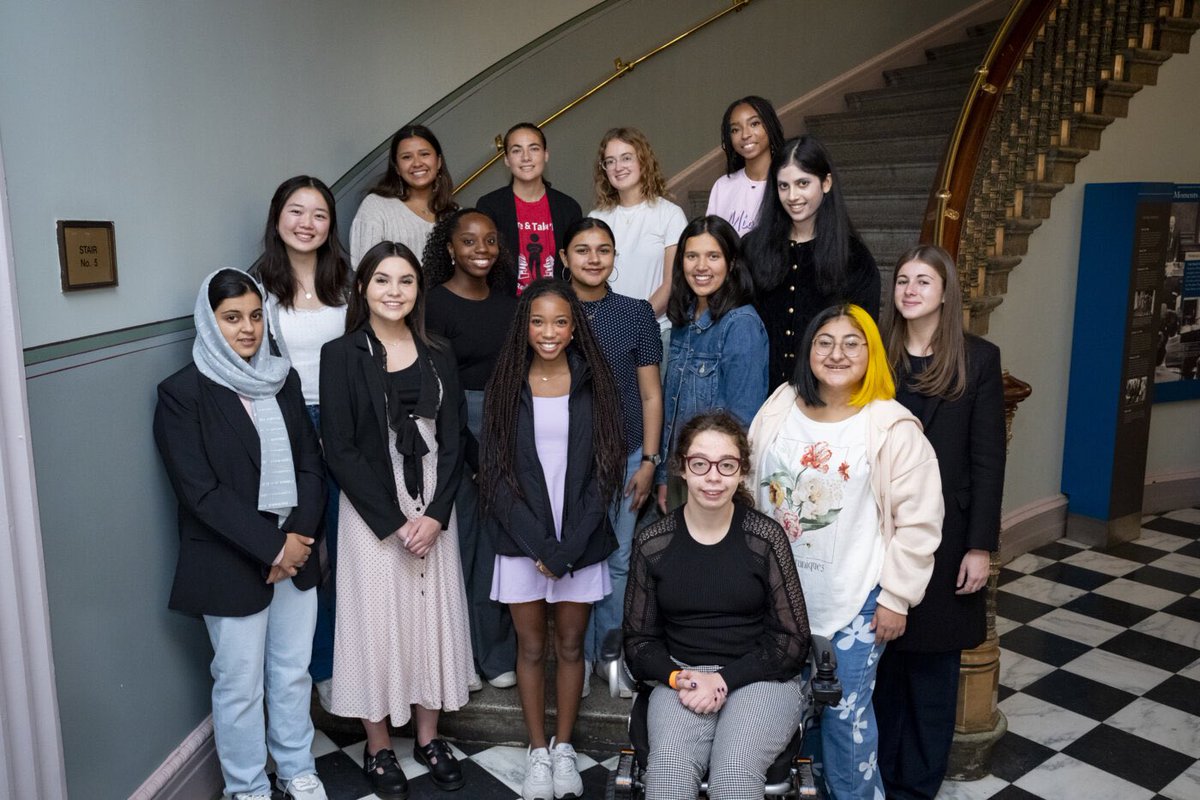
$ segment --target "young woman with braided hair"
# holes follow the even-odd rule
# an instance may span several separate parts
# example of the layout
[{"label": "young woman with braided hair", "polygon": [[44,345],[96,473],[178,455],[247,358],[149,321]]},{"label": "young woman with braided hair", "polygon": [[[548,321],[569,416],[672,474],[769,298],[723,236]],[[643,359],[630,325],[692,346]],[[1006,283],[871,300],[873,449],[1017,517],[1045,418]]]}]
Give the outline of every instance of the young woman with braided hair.
[{"label": "young woman with braided hair", "polygon": [[[517,635],[517,684],[530,740],[527,770],[522,789],[524,800],[550,800],[581,797],[583,790],[571,741],[584,676],[583,641],[592,604],[612,592],[606,559],[617,545],[607,511],[623,485],[626,460],[618,390],[580,304],[569,284],[553,279],[538,279],[525,290],[487,389],[478,478],[483,514],[497,554],[490,598],[509,605]],[[555,631],[557,716],[555,736],[548,742],[545,733],[545,675],[544,652],[548,606],[553,608]]]}]

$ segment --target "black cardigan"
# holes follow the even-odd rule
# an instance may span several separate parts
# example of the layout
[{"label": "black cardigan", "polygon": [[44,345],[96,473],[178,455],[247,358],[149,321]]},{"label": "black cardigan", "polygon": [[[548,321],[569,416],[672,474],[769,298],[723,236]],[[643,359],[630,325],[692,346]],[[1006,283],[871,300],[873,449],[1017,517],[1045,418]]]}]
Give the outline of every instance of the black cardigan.
[{"label": "black cardigan", "polygon": [[518,413],[513,469],[521,486],[523,496],[517,496],[503,479],[497,480],[495,501],[485,523],[498,555],[522,556],[541,561],[556,577],[604,560],[618,547],[608,514],[608,502],[602,497],[595,474],[592,416],[593,404],[591,372],[587,363],[569,351],[571,382],[569,398],[568,450],[561,541],[556,537],[551,502],[534,438],[532,394],[527,383],[523,385]]},{"label": "black cardigan", "polygon": [[917,395],[910,390],[905,375],[898,375],[896,399],[920,417],[926,435],[938,457],[945,508],[941,542],[935,554],[934,569],[922,602],[910,609],[905,634],[888,645],[892,649],[915,652],[939,652],[976,647],[986,636],[986,589],[967,595],[955,595],[958,570],[964,555],[969,549],[996,550],[998,545],[1006,453],[1002,379],[999,348],[983,339],[969,334],[966,338],[967,379],[964,394],[955,400]]},{"label": "black cardigan", "polygon": [[[322,439],[327,465],[359,514],[381,540],[398,530],[408,520],[400,507],[392,460],[394,449],[390,446],[384,375],[375,355],[382,346],[366,326],[325,344],[321,349],[320,394]],[[427,348],[417,340],[418,360],[422,369],[433,368],[441,383],[441,400],[437,414],[437,484],[434,494],[422,514],[438,520],[444,529],[448,525],[462,470],[463,438],[466,432],[465,399],[458,382],[455,358],[449,345]]]},{"label": "black cardigan", "polygon": [[[515,260],[519,251],[515,196],[510,184],[480,197],[476,207],[490,216],[496,224],[503,245]],[[569,226],[583,217],[580,205],[568,195],[556,190],[546,180],[545,185],[555,237],[554,257],[555,261],[555,278],[565,279],[565,267],[558,252],[566,245],[561,239]]]}]

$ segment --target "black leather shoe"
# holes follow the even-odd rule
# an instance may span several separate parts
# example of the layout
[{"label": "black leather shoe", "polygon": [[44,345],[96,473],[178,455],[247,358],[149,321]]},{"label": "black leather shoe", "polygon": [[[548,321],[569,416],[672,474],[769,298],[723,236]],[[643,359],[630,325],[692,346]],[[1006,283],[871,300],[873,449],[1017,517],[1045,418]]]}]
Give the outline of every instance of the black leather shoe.
[{"label": "black leather shoe", "polygon": [[426,766],[429,770],[430,777],[438,788],[445,791],[452,791],[462,788],[466,783],[459,763],[453,754],[447,742],[440,739],[432,739],[429,744],[422,747],[414,742],[413,757],[417,762]]},{"label": "black leather shoe", "polygon": [[397,760],[395,753],[390,749],[381,749],[372,756],[364,746],[364,758],[363,771],[370,781],[375,794],[396,800],[408,800],[408,782]]}]

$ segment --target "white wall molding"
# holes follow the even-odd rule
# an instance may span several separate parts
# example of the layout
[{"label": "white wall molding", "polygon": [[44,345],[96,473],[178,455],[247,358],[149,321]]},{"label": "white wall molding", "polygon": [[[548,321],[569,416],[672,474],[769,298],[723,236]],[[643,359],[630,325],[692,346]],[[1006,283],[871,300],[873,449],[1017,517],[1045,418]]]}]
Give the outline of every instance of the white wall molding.
[{"label": "white wall molding", "polygon": [[1147,476],[1142,510],[1144,514],[1159,513],[1182,508],[1200,505],[1200,469],[1177,470],[1161,471]]},{"label": "white wall molding", "polygon": [[215,745],[211,715],[203,720],[197,727],[130,796],[129,800],[210,800],[222,791],[223,780]]},{"label": "white wall molding", "polygon": [[1065,495],[1057,494],[1033,502],[1004,515],[1001,522],[1001,563],[1007,563],[1018,556],[1065,536],[1068,500]]}]

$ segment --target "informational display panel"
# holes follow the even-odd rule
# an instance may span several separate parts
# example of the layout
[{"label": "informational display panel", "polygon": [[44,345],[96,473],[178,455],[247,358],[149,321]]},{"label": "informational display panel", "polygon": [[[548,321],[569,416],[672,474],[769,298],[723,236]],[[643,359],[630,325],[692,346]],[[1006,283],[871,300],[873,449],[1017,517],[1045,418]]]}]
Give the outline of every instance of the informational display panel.
[{"label": "informational display panel", "polygon": [[1157,303],[1156,337],[1155,402],[1166,402],[1200,398],[1200,184],[1175,185],[1169,212],[1163,250],[1163,287]]}]

